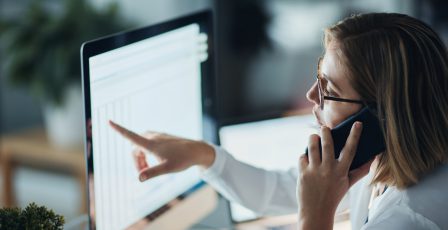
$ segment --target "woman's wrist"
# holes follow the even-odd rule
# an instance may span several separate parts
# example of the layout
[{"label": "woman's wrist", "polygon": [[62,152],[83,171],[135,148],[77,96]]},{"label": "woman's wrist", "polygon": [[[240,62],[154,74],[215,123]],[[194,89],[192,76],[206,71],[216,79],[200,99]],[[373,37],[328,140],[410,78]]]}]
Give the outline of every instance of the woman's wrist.
[{"label": "woman's wrist", "polygon": [[198,160],[197,165],[203,168],[203,169],[207,169],[213,165],[215,158],[215,151],[213,147],[205,142],[201,141],[199,143],[198,141],[199,147],[198,156]]},{"label": "woman's wrist", "polygon": [[302,211],[303,212],[299,212],[299,228],[297,229],[317,229],[321,230],[326,229],[333,229],[334,220],[334,216],[335,215],[330,212],[320,213],[315,213],[311,214],[309,213],[305,213]]},{"label": "woman's wrist", "polygon": [[328,229],[329,230],[333,229],[334,221],[334,217],[336,212],[336,208],[332,205],[325,205],[325,207],[319,206],[308,206],[308,208],[302,207],[304,206],[299,206],[298,212],[299,224],[299,229],[315,229],[324,230]]}]

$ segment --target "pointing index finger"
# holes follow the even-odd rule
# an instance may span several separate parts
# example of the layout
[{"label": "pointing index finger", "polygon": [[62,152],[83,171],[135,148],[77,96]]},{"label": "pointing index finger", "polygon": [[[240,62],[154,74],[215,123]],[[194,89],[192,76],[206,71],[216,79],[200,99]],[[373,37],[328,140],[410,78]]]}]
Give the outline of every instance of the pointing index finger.
[{"label": "pointing index finger", "polygon": [[120,133],[121,135],[135,144],[139,146],[147,149],[149,147],[148,140],[145,138],[123,127],[117,124],[110,120],[109,119],[109,123],[113,129]]}]

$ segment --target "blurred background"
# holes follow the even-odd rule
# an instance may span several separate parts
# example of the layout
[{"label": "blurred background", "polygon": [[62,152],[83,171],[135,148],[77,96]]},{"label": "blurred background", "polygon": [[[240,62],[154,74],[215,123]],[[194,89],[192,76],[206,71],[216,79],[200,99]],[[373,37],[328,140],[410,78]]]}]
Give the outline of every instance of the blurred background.
[{"label": "blurred background", "polygon": [[[37,1],[23,0],[0,0],[0,119],[1,149],[0,183],[1,207],[8,205],[24,206],[33,201],[51,208],[63,215],[70,221],[85,211],[82,138],[82,101],[79,50],[81,42],[120,31],[152,24],[207,8],[213,9],[215,18],[217,61],[217,74],[220,123],[227,124],[283,116],[311,107],[305,97],[306,90],[313,84],[317,59],[322,53],[322,34],[324,28],[354,13],[373,12],[400,12],[419,18],[431,25],[447,44],[448,40],[448,2],[440,0],[222,0],[42,0]],[[15,151],[27,154],[14,156]]]}]

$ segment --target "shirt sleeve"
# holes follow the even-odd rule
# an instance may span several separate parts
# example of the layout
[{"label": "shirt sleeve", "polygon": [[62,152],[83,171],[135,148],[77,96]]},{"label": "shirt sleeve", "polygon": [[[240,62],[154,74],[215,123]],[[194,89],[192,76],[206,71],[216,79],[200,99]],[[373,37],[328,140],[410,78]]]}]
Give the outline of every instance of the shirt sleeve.
[{"label": "shirt sleeve", "polygon": [[[237,160],[223,148],[217,146],[213,146],[216,154],[215,160],[211,167],[202,172],[202,178],[227,199],[240,204],[260,215],[278,215],[296,213],[298,208],[296,196],[296,190],[298,173],[298,169],[294,168],[284,171],[272,171],[259,168],[244,163]],[[338,212],[346,209],[348,205],[347,199],[345,197],[338,208]]]},{"label": "shirt sleeve", "polygon": [[224,149],[218,146],[214,146],[216,156],[213,165],[202,172],[202,179],[213,187],[228,200],[238,203],[255,212],[261,215],[275,215],[288,214],[297,212],[296,193],[297,169],[292,169],[285,171],[270,171],[252,166],[237,160]]}]

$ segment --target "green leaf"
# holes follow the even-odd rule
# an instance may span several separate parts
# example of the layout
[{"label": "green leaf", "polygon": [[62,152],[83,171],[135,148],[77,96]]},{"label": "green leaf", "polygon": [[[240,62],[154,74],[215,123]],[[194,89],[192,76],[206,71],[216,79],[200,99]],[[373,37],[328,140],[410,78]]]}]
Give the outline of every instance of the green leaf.
[{"label": "green leaf", "polygon": [[6,46],[4,56],[7,61],[5,74],[11,84],[27,88],[38,97],[58,105],[63,101],[62,96],[67,87],[74,82],[81,83],[80,56],[80,47],[83,42],[123,30],[131,26],[119,16],[117,4],[112,4],[104,10],[99,10],[93,7],[85,0],[75,0],[57,1],[56,4],[62,4],[63,11],[57,14],[46,9],[44,5],[45,1],[34,0],[23,16],[19,16],[14,20],[0,20],[0,38]]},{"label": "green leaf", "polygon": [[23,210],[19,208],[6,208],[0,209],[0,229],[11,230],[27,229],[30,230],[44,229],[55,230],[63,229],[63,226],[65,221],[63,217],[54,213],[52,210],[48,210],[45,206],[39,206],[34,203],[31,203]]}]

